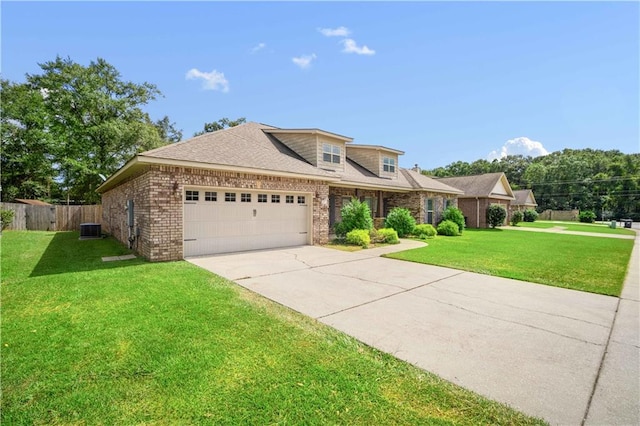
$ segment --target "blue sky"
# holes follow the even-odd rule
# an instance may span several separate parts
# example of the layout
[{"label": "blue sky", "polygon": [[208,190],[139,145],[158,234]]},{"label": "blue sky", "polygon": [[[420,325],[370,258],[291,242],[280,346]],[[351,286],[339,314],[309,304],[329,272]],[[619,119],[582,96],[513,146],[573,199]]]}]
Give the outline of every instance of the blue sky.
[{"label": "blue sky", "polygon": [[38,63],[55,59],[56,54],[86,65],[100,56],[115,66],[127,81],[155,83],[165,96],[145,107],[154,120],[167,114],[188,137],[209,121],[240,117],[284,128],[315,127],[355,138],[354,143],[383,145],[406,151],[399,164],[432,168],[460,160],[469,162],[503,153],[543,153],[569,148],[618,149],[627,153],[639,153],[640,84],[639,7],[638,2],[524,2],[318,3],[270,2],[250,3],[200,2],[25,3],[2,2],[2,77],[23,82],[25,73],[39,73]]}]

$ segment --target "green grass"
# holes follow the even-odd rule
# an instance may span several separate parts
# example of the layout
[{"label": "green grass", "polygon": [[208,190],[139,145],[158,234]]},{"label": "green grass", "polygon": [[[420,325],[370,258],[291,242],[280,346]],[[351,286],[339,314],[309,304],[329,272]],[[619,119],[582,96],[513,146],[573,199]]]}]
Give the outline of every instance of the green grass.
[{"label": "green grass", "polygon": [[1,326],[2,424],[402,424],[539,424],[543,423],[479,396],[367,346],[339,332],[249,292],[232,283],[185,262],[149,263],[139,259],[106,263],[100,261],[100,256],[123,254],[127,251],[113,239],[78,241],[78,233],[16,232],[2,233],[2,322]]},{"label": "green grass", "polygon": [[608,227],[608,225],[600,224],[590,224],[573,222],[541,221],[534,222],[522,222],[518,223],[518,227],[532,228],[547,229],[555,227],[561,227],[568,231],[575,231],[596,233],[609,234],[630,235],[634,236],[635,232],[629,229],[619,228],[613,229]]},{"label": "green grass", "polygon": [[459,269],[474,272],[608,295],[619,296],[623,283],[634,240],[547,233],[510,231],[497,229],[493,230],[466,229],[461,237],[449,237],[439,236],[428,241],[429,246],[386,255],[392,258]]}]

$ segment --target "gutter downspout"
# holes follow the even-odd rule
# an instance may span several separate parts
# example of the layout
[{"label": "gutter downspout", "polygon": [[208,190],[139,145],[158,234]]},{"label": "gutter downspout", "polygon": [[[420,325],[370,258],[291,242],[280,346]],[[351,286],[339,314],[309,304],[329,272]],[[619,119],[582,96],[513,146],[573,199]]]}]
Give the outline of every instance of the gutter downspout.
[{"label": "gutter downspout", "polygon": [[476,197],[476,212],[477,226],[475,227],[479,228],[479,210],[480,212],[479,203],[479,199],[480,198]]}]

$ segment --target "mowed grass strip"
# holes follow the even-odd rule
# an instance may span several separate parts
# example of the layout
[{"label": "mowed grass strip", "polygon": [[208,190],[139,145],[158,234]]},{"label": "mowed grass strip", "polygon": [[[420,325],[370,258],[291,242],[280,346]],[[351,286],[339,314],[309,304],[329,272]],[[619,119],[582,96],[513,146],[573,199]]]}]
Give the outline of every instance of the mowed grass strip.
[{"label": "mowed grass strip", "polygon": [[632,230],[618,227],[614,229],[602,224],[589,224],[572,222],[542,221],[538,221],[534,222],[522,222],[518,223],[517,227],[529,228],[548,229],[556,227],[569,231],[574,231],[596,233],[626,235],[635,236],[635,232]]},{"label": "mowed grass strip", "polygon": [[518,232],[498,229],[492,230],[466,229],[461,237],[447,237],[441,236],[428,240],[428,246],[387,255],[392,258],[447,267],[485,274],[608,295],[619,296],[623,284],[634,240],[533,232]]},{"label": "mowed grass strip", "polygon": [[139,259],[105,263],[99,257],[127,253],[115,240],[78,241],[78,233],[6,232],[2,234],[2,411],[1,424],[420,424],[540,424],[544,423],[459,387],[369,347],[337,331],[273,303],[186,262],[149,263]]}]

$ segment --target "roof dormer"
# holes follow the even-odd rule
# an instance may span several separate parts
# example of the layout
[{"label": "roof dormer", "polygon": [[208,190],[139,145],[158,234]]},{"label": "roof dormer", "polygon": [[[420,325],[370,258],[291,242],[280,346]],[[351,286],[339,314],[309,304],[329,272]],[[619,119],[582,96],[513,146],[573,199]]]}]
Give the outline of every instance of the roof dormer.
[{"label": "roof dormer", "polygon": [[349,145],[347,148],[347,156],[354,161],[367,169],[379,177],[393,179],[397,179],[399,170],[398,159],[399,155],[403,155],[405,152],[381,146],[373,145]]},{"label": "roof dormer", "polygon": [[270,129],[265,131],[275,137],[311,164],[319,168],[334,171],[344,171],[346,158],[346,144],[352,141],[352,138],[325,131],[318,129]]}]

